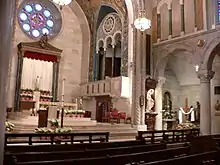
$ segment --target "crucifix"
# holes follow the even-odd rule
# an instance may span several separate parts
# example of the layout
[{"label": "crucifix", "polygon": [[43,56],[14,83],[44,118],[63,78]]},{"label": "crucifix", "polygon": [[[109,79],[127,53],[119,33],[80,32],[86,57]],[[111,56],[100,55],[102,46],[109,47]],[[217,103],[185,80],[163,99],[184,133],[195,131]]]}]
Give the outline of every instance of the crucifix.
[{"label": "crucifix", "polygon": [[190,109],[190,107],[188,107],[188,98],[185,98],[185,107],[183,109],[186,114],[185,113],[185,117],[184,121],[187,121],[188,120],[187,115],[189,114],[187,114]]},{"label": "crucifix", "polygon": [[[180,107],[179,115],[179,119],[180,123],[185,122],[187,122],[189,120],[194,121],[195,119],[194,109],[191,105],[191,107],[188,107],[188,98],[185,98],[185,107],[183,108]],[[182,114],[185,114],[183,115],[185,116],[183,120]],[[189,114],[190,118],[187,118],[187,117]]]}]

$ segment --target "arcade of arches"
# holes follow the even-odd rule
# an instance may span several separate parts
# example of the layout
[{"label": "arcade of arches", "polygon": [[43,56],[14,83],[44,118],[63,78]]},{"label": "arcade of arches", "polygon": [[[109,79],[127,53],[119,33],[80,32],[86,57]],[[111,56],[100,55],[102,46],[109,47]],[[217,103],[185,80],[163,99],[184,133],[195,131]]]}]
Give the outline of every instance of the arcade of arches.
[{"label": "arcade of arches", "polygon": [[[17,125],[28,124],[37,126],[41,111],[47,111],[48,116],[53,115],[52,110],[60,108],[62,102],[65,110],[64,125],[82,124],[86,126],[115,122],[119,125],[125,122],[128,127],[135,129],[154,129],[158,130],[165,129],[174,129],[190,123],[195,127],[199,127],[202,134],[220,133],[220,74],[219,17],[218,4],[210,1],[198,0],[194,1],[172,0],[143,0],[142,6],[136,0],[75,0],[68,6],[61,9],[50,1],[38,0],[9,0],[2,0],[0,6],[5,6],[1,11],[1,18],[2,22],[0,26],[1,41],[0,72],[0,91],[2,109],[7,109],[7,120]],[[146,10],[146,17],[151,20],[152,27],[143,32],[136,30],[133,24],[141,7]],[[0,129],[4,130],[5,112],[2,111]],[[22,120],[14,120],[17,113],[29,116]],[[80,118],[75,121],[73,116],[77,117],[77,113]],[[41,126],[45,124],[42,119]]]}]

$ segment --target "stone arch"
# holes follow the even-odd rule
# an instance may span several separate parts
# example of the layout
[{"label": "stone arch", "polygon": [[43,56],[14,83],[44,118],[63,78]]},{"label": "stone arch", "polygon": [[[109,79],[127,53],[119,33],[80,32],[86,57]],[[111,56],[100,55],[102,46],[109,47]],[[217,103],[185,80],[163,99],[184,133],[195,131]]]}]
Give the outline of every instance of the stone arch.
[{"label": "stone arch", "polygon": [[165,49],[159,51],[158,53],[161,53],[161,57],[157,60],[155,67],[154,72],[153,74],[155,78],[158,77],[164,77],[165,68],[166,68],[169,58],[173,55],[178,55],[176,54],[184,53],[184,54],[186,58],[189,63],[194,63],[191,57],[193,55],[193,51],[189,49],[189,48],[188,46],[186,50],[186,47],[183,45],[182,45],[179,47],[173,46],[176,48],[167,49],[163,50]]},{"label": "stone arch", "polygon": [[111,45],[113,44],[113,39],[111,35],[110,35],[106,37],[104,43],[104,49],[107,48],[108,44],[112,44]]},{"label": "stone arch", "polygon": [[208,70],[212,70],[212,66],[214,58],[215,58],[216,52],[219,48],[220,50],[220,37],[217,37],[215,38],[207,45],[205,50],[204,53],[204,59],[200,68],[201,69]]},{"label": "stone arch", "polygon": [[78,21],[79,21],[82,33],[83,46],[82,51],[82,66],[83,66],[81,70],[81,83],[83,83],[88,82],[89,76],[87,72],[89,69],[90,50],[90,45],[91,35],[88,21],[85,14],[80,6],[76,1],[72,1],[72,4],[71,2],[70,7],[74,13],[77,17]]},{"label": "stone arch", "polygon": [[100,47],[104,47],[104,40],[102,39],[98,40],[97,43],[96,52],[98,53]]},{"label": "stone arch", "polygon": [[113,38],[113,44],[116,44],[117,40],[117,38],[119,35],[122,39],[122,32],[120,31],[118,31],[114,33]]}]

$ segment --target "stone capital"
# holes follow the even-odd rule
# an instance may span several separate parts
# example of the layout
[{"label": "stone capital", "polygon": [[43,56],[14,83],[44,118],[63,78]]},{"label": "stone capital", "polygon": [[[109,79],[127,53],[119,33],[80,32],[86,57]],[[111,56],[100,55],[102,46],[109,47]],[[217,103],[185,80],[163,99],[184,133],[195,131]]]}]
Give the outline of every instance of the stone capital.
[{"label": "stone capital", "polygon": [[162,87],[166,80],[166,78],[164,77],[159,77],[157,78],[158,84],[157,82],[157,87]]},{"label": "stone capital", "polygon": [[213,77],[215,73],[214,71],[210,70],[199,70],[197,73],[198,78],[199,78],[201,83],[209,83],[210,81]]}]

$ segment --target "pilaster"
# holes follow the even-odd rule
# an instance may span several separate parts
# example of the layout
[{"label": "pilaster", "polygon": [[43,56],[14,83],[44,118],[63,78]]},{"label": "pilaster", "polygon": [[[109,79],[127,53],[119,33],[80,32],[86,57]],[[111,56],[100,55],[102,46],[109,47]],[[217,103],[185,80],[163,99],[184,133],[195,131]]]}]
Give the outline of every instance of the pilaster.
[{"label": "pilaster", "polygon": [[155,90],[155,109],[156,113],[158,113],[157,117],[156,115],[155,130],[162,130],[163,126],[162,110],[162,87],[166,80],[166,78],[164,77],[158,77],[158,81],[157,86]]},{"label": "pilaster", "polygon": [[214,72],[210,70],[201,70],[197,73],[199,80],[200,78],[200,93],[201,97],[200,100],[201,104],[200,115],[200,131],[202,135],[210,135],[211,133],[211,104],[210,87],[210,81],[213,77],[214,76]]}]

